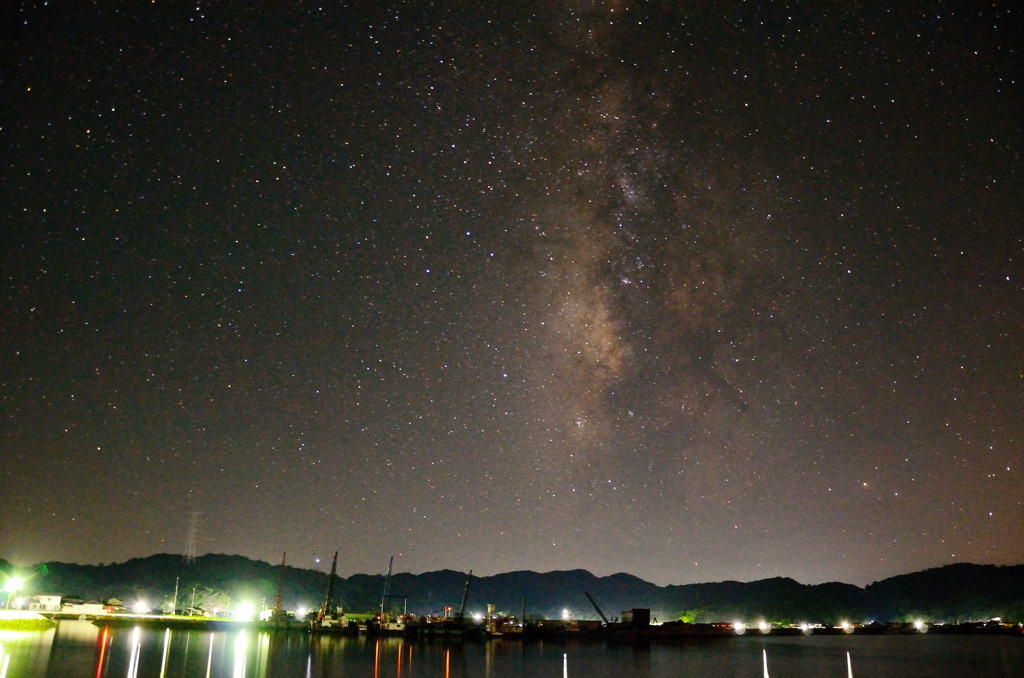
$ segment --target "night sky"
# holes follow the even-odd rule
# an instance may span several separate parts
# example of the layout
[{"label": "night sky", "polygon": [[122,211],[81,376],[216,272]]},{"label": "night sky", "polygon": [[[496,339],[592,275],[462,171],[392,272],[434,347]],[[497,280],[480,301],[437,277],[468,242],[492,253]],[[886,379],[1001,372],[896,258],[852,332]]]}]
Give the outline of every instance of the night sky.
[{"label": "night sky", "polygon": [[599,576],[625,571],[659,584],[789,576],[806,583],[838,580],[856,584],[953,562],[1024,563],[1024,107],[1018,10],[1013,2],[383,2],[158,2],[11,2],[3,11],[0,121],[3,303],[0,324],[0,556],[23,566],[45,560],[98,563],[187,549],[190,522],[196,513],[195,549],[324,569],[339,549],[339,574],[383,573],[392,554],[399,572],[588,569]]}]

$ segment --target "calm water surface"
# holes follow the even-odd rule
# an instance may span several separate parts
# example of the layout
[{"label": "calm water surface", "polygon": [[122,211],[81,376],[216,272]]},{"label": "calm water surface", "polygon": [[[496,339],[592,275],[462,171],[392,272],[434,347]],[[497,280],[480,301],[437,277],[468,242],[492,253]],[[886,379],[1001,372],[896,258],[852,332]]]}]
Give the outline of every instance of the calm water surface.
[{"label": "calm water surface", "polygon": [[329,678],[479,678],[627,676],[631,678],[726,676],[763,678],[762,651],[766,652],[771,678],[847,676],[846,656],[849,651],[855,676],[915,678],[1022,677],[1024,673],[1024,638],[1007,636],[943,636],[935,635],[879,636],[743,637],[673,643],[650,644],[505,640],[452,642],[310,636],[302,632],[272,633],[239,630],[213,632],[98,628],[86,622],[63,621],[58,628],[44,632],[0,632],[0,678],[48,677],[73,678],[151,677],[174,678],[279,678],[290,677]]}]

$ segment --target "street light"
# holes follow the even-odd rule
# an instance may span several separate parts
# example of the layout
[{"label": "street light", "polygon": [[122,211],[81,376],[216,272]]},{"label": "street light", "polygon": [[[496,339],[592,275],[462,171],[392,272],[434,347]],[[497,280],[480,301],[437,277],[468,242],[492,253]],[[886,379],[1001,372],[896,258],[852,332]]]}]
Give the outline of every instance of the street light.
[{"label": "street light", "polygon": [[7,599],[5,605],[5,610],[9,610],[11,599],[15,592],[20,589],[24,582],[23,578],[14,576],[13,577],[9,577],[3,589],[7,592]]}]

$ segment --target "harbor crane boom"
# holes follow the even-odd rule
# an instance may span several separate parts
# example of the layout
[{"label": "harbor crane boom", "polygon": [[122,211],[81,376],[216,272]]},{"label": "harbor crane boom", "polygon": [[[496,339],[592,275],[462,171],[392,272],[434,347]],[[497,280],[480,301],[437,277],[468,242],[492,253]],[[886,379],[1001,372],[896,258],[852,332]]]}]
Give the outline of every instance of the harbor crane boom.
[{"label": "harbor crane boom", "polygon": [[274,600],[274,614],[279,615],[283,614],[283,590],[286,562],[286,552],[283,553],[278,575],[278,583]]},{"label": "harbor crane boom", "polygon": [[337,566],[338,552],[336,551],[333,558],[332,565],[328,581],[327,593],[323,604],[320,611],[320,615],[321,619],[334,614],[335,610],[334,601],[334,584],[336,576]]},{"label": "harbor crane boom", "polygon": [[383,623],[385,615],[385,607],[386,601],[390,596],[390,586],[392,571],[394,556],[391,556],[387,572],[384,583],[380,607],[381,613],[381,619]]},{"label": "harbor crane boom", "polygon": [[462,599],[459,614],[459,619],[464,619],[466,608],[468,600],[470,585],[472,577],[472,570],[470,570],[466,577],[466,581]]},{"label": "harbor crane boom", "polygon": [[602,620],[605,625],[609,624],[608,620],[595,600],[589,592],[584,592],[586,596],[593,606]]}]

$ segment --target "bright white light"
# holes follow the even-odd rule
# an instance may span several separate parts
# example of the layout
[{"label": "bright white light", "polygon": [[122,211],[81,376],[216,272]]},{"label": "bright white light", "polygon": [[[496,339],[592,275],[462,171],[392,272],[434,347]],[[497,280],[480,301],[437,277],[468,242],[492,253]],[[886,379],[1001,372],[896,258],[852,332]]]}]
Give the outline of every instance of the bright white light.
[{"label": "bright white light", "polygon": [[770,625],[765,621],[763,620],[759,622],[758,627],[762,634],[767,634],[770,630]]},{"label": "bright white light", "polygon": [[914,628],[919,632],[926,632],[927,628],[924,622],[920,620],[914,620]]},{"label": "bright white light", "polygon": [[10,576],[5,584],[4,589],[7,593],[5,605],[5,609],[10,609],[11,598],[16,591],[21,588],[24,581],[21,577]]},{"label": "bright white light", "polygon": [[237,620],[242,621],[252,621],[255,617],[255,607],[250,603],[246,602],[242,602],[237,607],[234,615]]},{"label": "bright white light", "polygon": [[563,609],[562,615],[562,619],[566,621],[570,620],[570,613],[568,609]]},{"label": "bright white light", "polygon": [[133,611],[138,614],[142,614],[146,613],[149,609],[148,604],[143,600],[138,600],[133,607]]},{"label": "bright white light", "polygon": [[745,634],[747,627],[745,623],[741,621],[734,621],[733,626],[734,630],[737,635],[741,635]]}]

